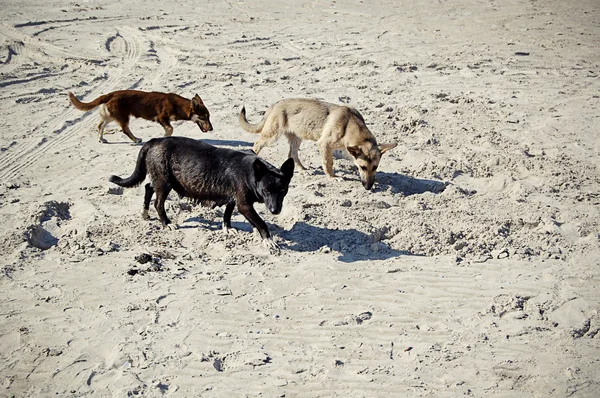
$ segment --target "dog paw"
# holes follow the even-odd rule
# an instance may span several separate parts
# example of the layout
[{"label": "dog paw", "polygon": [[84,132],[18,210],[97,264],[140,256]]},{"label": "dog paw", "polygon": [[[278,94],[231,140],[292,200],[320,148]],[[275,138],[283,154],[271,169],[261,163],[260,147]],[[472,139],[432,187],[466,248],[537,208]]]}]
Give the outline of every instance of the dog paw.
[{"label": "dog paw", "polygon": [[231,235],[235,236],[239,235],[239,231],[237,229],[233,228],[223,227],[222,229],[225,235]]},{"label": "dog paw", "polygon": [[267,238],[262,240],[263,246],[265,247],[271,252],[279,253],[280,252],[280,248],[278,244],[271,238]]},{"label": "dog paw", "polygon": [[98,142],[105,144],[109,142],[105,139],[103,138],[102,138],[98,140],[100,141]]},{"label": "dog paw", "polygon": [[132,144],[133,145],[137,145],[142,143],[142,139],[140,138],[136,138]]},{"label": "dog paw", "polygon": [[168,223],[165,227],[172,231],[174,231],[180,228],[179,227],[177,224],[171,223],[169,225]]},{"label": "dog paw", "polygon": [[329,181],[336,182],[342,182],[344,181],[343,178],[336,175],[328,175],[327,178]]},{"label": "dog paw", "polygon": [[147,220],[150,218],[147,210],[143,210],[142,215],[141,213],[142,219]]}]

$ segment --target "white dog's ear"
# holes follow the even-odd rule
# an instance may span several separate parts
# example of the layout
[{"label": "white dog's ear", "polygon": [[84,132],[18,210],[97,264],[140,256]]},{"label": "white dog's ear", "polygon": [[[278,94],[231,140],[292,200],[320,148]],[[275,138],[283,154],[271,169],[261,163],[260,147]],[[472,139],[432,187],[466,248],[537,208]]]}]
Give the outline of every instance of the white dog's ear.
[{"label": "white dog's ear", "polygon": [[346,148],[349,153],[355,158],[358,158],[362,153],[361,148],[357,146],[351,146],[353,147],[348,147]]},{"label": "white dog's ear", "polygon": [[193,97],[192,101],[192,105],[197,106],[201,104],[203,104],[203,102],[199,95],[197,94]]},{"label": "white dog's ear", "polygon": [[397,143],[386,143],[388,144],[383,144],[379,145],[380,152],[382,153],[382,154],[391,149],[396,147],[397,145]]}]

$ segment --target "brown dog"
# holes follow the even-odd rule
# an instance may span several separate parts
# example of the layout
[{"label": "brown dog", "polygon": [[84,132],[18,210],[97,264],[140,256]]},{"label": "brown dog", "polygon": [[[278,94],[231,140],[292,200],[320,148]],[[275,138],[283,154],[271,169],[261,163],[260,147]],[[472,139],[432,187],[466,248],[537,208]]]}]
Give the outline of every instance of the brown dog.
[{"label": "brown dog", "polygon": [[78,100],[72,92],[67,93],[71,102],[78,110],[89,111],[100,106],[101,121],[98,125],[99,140],[102,144],[108,142],[103,138],[105,126],[112,121],[116,121],[121,127],[123,132],[135,143],[140,143],[142,140],[134,136],[129,128],[129,120],[131,116],[157,122],[162,125],[165,131],[165,136],[171,136],[173,132],[170,122],[177,120],[190,120],[198,124],[199,128],[204,132],[212,131],[209,112],[200,98],[197,94],[190,100],[173,93],[147,92],[132,90],[122,90],[103,95],[89,103],[85,103]]},{"label": "brown dog", "polygon": [[327,176],[331,178],[335,177],[333,169],[333,149],[345,148],[352,156],[359,170],[360,178],[365,189],[370,190],[374,183],[376,171],[383,153],[397,145],[393,143],[378,145],[374,136],[367,127],[361,114],[355,109],[351,107],[333,104],[313,99],[284,99],[272,105],[258,124],[250,124],[247,120],[244,106],[239,115],[239,121],[243,129],[249,132],[261,134],[260,139],[254,144],[254,152],[258,155],[261,149],[265,146],[273,144],[281,135],[285,134],[289,142],[290,147],[288,157],[293,158],[296,165],[305,170],[298,157],[298,150],[303,139],[316,141],[321,153],[323,169]]}]

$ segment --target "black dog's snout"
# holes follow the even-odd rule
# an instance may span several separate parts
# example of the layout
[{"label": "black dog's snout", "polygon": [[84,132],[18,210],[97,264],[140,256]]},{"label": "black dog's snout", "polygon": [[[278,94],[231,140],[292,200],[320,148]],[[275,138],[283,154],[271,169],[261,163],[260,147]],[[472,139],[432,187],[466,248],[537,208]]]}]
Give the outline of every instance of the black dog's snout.
[{"label": "black dog's snout", "polygon": [[281,207],[271,206],[269,206],[269,210],[272,214],[276,215],[280,214],[281,211]]}]

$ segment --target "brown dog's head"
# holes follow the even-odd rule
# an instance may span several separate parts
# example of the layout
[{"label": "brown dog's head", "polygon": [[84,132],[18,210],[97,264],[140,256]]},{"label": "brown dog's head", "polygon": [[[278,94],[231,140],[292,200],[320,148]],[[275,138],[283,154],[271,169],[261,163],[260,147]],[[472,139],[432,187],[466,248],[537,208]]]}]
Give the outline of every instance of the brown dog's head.
[{"label": "brown dog's head", "polygon": [[397,143],[391,143],[378,145],[369,141],[365,141],[362,145],[347,147],[348,152],[352,155],[358,168],[361,181],[365,189],[370,190],[375,182],[375,176],[382,154],[388,150],[396,147]]},{"label": "brown dog's head", "polygon": [[210,115],[208,110],[203,103],[200,97],[196,94],[191,101],[191,107],[189,116],[191,121],[196,122],[203,133],[214,130],[210,121]]}]

